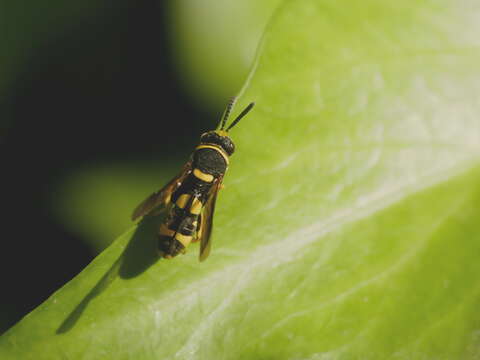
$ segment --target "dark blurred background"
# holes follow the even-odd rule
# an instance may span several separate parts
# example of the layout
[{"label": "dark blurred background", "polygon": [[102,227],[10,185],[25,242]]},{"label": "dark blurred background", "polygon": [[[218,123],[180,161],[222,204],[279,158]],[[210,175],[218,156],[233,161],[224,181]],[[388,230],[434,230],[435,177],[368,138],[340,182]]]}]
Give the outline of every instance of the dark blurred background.
[{"label": "dark blurred background", "polygon": [[[0,140],[2,159],[1,207],[3,211],[1,260],[0,333],[6,330],[79,272],[105,247],[130,226],[129,215],[133,206],[175,172],[191,151],[200,133],[215,126],[225,101],[238,91],[250,65],[259,36],[276,1],[271,1],[260,9],[248,1],[241,9],[232,0],[219,4],[189,0],[174,2],[151,0],[86,1],[76,4],[54,0],[43,2],[18,1],[3,5],[6,24],[1,49],[1,101]],[[217,27],[227,23],[232,24],[220,34]],[[238,52],[230,51],[232,43],[235,39]],[[222,18],[219,25],[211,25],[218,16]]]}]

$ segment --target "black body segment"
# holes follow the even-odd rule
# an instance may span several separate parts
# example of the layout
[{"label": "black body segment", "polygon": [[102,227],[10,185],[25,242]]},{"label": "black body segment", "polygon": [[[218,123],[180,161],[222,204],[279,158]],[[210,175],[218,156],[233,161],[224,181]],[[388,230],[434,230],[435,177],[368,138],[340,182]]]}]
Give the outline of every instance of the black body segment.
[{"label": "black body segment", "polygon": [[227,167],[224,157],[218,151],[211,148],[200,148],[195,151],[193,155],[193,167],[200,170],[204,173],[213,175],[215,177],[223,176],[225,174]]}]

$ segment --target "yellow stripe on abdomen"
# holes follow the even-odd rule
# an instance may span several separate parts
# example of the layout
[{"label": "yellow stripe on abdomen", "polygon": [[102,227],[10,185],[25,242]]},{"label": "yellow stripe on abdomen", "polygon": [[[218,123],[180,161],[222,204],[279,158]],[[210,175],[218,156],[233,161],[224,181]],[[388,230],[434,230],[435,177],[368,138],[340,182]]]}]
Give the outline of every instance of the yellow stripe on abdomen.
[{"label": "yellow stripe on abdomen", "polygon": [[175,235],[175,231],[168,228],[166,224],[161,224],[159,230],[159,235],[165,236],[172,237]]},{"label": "yellow stripe on abdomen", "polygon": [[175,236],[175,239],[181,243],[184,247],[187,247],[190,243],[192,239],[192,235],[184,235],[178,232],[177,232]]},{"label": "yellow stripe on abdomen", "polygon": [[185,208],[186,204],[187,204],[189,199],[191,195],[189,194],[183,194],[179,196],[179,197],[176,201],[176,205],[180,208]]},{"label": "yellow stripe on abdomen", "polygon": [[190,213],[194,215],[199,215],[203,206],[202,202],[196,197],[195,197],[192,202],[192,204],[190,208]]}]

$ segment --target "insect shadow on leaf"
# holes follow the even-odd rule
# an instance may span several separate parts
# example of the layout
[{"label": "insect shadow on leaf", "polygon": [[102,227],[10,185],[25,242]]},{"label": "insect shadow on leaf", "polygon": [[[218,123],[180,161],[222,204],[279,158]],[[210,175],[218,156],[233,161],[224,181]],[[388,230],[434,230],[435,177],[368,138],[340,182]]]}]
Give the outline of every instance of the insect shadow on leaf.
[{"label": "insect shadow on leaf", "polygon": [[163,216],[149,216],[142,219],[128,243],[125,249],[102,277],[61,324],[55,333],[59,334],[66,333],[74,327],[92,300],[101,295],[113,282],[118,277],[125,279],[131,279],[141,274],[160,259],[157,248],[158,236],[158,228],[163,220]]}]

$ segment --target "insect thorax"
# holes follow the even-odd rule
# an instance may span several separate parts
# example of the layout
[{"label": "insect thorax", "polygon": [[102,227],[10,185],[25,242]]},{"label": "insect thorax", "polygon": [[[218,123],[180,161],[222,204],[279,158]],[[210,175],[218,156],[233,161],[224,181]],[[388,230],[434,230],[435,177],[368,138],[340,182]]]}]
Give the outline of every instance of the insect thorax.
[{"label": "insect thorax", "polygon": [[193,155],[193,162],[192,166],[194,169],[198,169],[204,173],[213,175],[216,178],[224,174],[227,168],[227,164],[226,160],[219,150],[211,148],[197,148]]}]

